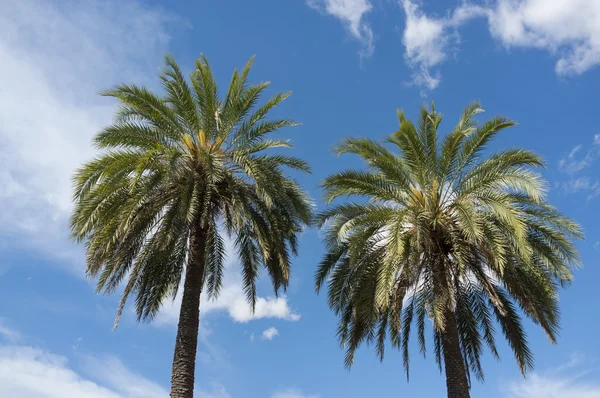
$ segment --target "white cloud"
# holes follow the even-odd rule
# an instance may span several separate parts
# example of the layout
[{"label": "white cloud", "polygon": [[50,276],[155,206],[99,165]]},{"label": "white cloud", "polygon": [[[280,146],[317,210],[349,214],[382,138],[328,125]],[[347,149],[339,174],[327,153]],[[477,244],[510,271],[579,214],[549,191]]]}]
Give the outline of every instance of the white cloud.
[{"label": "white cloud", "polygon": [[323,13],[331,15],[339,19],[345,25],[352,36],[363,44],[363,49],[358,53],[363,57],[368,57],[374,52],[373,37],[373,33],[371,27],[364,20],[365,15],[371,11],[372,5],[369,0],[307,0],[307,4],[312,8],[317,10]]},{"label": "white cloud", "polygon": [[410,0],[401,0],[400,3],[406,15],[406,21],[402,38],[402,42],[405,48],[405,57],[409,65],[415,69],[412,83],[427,90],[432,90],[438,86],[442,77],[438,71],[432,73],[431,69],[445,61],[451,48],[458,43],[458,35],[456,28],[467,21],[471,19],[485,14],[485,10],[479,7],[464,5],[455,9],[451,16],[441,18],[428,16],[420,10],[417,4]]},{"label": "white cloud", "polygon": [[218,300],[204,300],[204,313],[209,313],[213,311],[227,311],[234,321],[244,323],[255,319],[272,318],[283,319],[289,321],[296,321],[300,319],[300,315],[293,312],[288,303],[285,295],[277,297],[258,297],[256,301],[256,307],[254,313],[248,303],[243,289],[241,283],[234,283],[225,287],[221,293]]},{"label": "white cloud", "polygon": [[274,394],[273,394],[272,398],[319,398],[319,395],[313,394],[307,394],[296,388],[291,388],[279,391]]},{"label": "white cloud", "polygon": [[407,0],[403,0],[402,4],[407,17],[406,24],[403,36],[403,42],[406,48],[406,55],[410,62],[421,64],[427,68],[431,67],[439,63],[445,59],[443,34],[446,21],[442,19],[436,19],[427,17],[419,11],[417,5]]},{"label": "white cloud", "polygon": [[[168,40],[165,30],[166,14],[133,1],[126,2],[90,0],[64,3],[56,1],[23,0],[0,2],[0,72],[4,77],[0,94],[0,192],[0,240],[10,240],[11,246],[32,246],[48,254],[78,261],[77,270],[82,274],[81,250],[70,243],[68,237],[67,219],[71,206],[71,176],[76,167],[93,156],[91,137],[112,120],[113,103],[99,96],[98,91],[124,81],[137,81],[153,74]],[[74,268],[73,262],[63,262]]]},{"label": "white cloud", "polygon": [[[223,285],[217,300],[209,300],[206,294],[201,295],[200,312],[201,317],[211,313],[226,312],[235,322],[246,323],[252,320],[269,318],[273,318],[291,321],[296,321],[300,320],[300,315],[294,312],[289,305],[287,296],[283,295],[276,297],[257,297],[256,305],[254,313],[247,301],[241,279],[239,267],[236,263],[235,248],[231,239],[225,233],[224,237],[225,249],[227,254],[224,263],[225,268],[223,279]],[[184,289],[180,287],[177,299],[166,302],[154,321],[157,326],[177,325],[181,303],[181,295]]]},{"label": "white cloud", "polygon": [[543,374],[533,373],[523,380],[509,383],[504,395],[509,398],[596,398],[600,397],[600,383],[584,381],[584,377],[593,373],[596,376],[592,379],[598,380],[598,370],[589,368],[585,357],[580,355],[574,355],[568,363],[558,368],[549,371]]},{"label": "white cloud", "polygon": [[[0,397],[36,398],[168,398],[168,392],[165,388],[149,380],[126,367],[117,357],[108,356],[101,359],[89,356],[81,358],[82,371],[78,372],[74,370],[66,357],[50,353],[41,349],[32,347],[11,345],[12,346],[0,346]],[[213,383],[210,390],[195,389],[195,396],[202,398],[231,398],[222,384]]]},{"label": "white cloud", "polygon": [[[130,371],[119,362],[98,362],[94,368],[95,376],[101,379],[108,379],[108,385],[102,385],[83,377],[71,369],[66,358],[52,354],[36,348],[21,346],[0,346],[0,396],[26,398],[77,398],[81,397],[92,398],[165,398],[169,395],[163,388]],[[117,381],[123,381],[119,385],[113,383]],[[113,367],[116,363],[117,369]]]},{"label": "white cloud", "polygon": [[[201,317],[214,312],[227,312],[235,322],[244,323],[257,319],[274,318],[292,321],[298,321],[301,316],[292,310],[285,295],[277,297],[258,297],[256,303],[255,311],[253,314],[250,306],[247,302],[246,297],[241,282],[236,279],[225,282],[217,301],[207,299],[206,295],[202,296],[200,307]],[[159,326],[169,325],[173,325],[177,323],[181,301],[181,295],[175,301],[167,302],[156,317],[154,323]]]},{"label": "white cloud", "polygon": [[489,22],[492,35],[506,46],[544,48],[558,57],[555,70],[559,74],[578,74],[600,64],[600,2],[587,0],[499,0],[496,9],[489,13]]},{"label": "white cloud", "polygon": [[447,59],[449,52],[456,48],[459,39],[457,28],[474,18],[487,18],[491,36],[507,48],[515,47],[544,49],[557,59],[555,69],[558,75],[580,74],[600,64],[600,2],[587,0],[498,0],[486,6],[475,5],[466,1],[444,17],[427,16],[418,8],[418,3],[412,0],[399,0],[406,14],[406,23],[403,35],[403,41],[407,62],[414,68],[413,83],[429,90],[436,88],[441,79],[439,72],[432,73],[431,68],[439,65]]},{"label": "white cloud", "polygon": [[446,21],[442,19],[429,18],[419,11],[418,6],[408,0],[403,0],[402,5],[406,14],[406,23],[402,39],[406,51],[405,56],[409,64],[417,70],[413,76],[413,83],[429,90],[436,88],[440,81],[439,71],[435,76],[431,76],[430,68],[445,60],[446,56],[445,49],[447,42],[445,34]]},{"label": "white cloud", "polygon": [[271,340],[275,337],[279,335],[279,331],[274,327],[270,327],[262,332],[262,334],[261,339],[266,340]]}]

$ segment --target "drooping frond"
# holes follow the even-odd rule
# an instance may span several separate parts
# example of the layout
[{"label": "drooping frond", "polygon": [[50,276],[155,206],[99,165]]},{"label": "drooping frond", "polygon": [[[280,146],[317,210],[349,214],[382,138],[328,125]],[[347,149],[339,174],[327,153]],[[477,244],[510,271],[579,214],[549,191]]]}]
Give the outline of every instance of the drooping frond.
[{"label": "drooping frond", "polygon": [[[382,143],[367,139],[347,138],[335,149],[338,154],[356,154],[366,163],[367,169],[344,170],[327,177],[322,183],[329,208],[317,215],[317,225],[322,228],[326,252],[315,274],[317,293],[327,286],[329,305],[339,317],[338,338],[346,351],[345,364],[351,367],[355,352],[362,343],[375,344],[378,357],[383,358],[386,338],[401,352],[408,377],[410,336],[414,333],[420,353],[427,353],[426,330],[432,328],[435,357],[441,371],[444,358],[443,337],[449,320],[455,325],[468,377],[484,378],[481,358],[486,346],[498,358],[496,342],[498,329],[507,340],[523,373],[533,367],[533,357],[528,345],[520,313],[524,314],[542,327],[551,341],[555,342],[559,326],[558,287],[568,284],[572,278],[571,272],[580,262],[572,241],[582,237],[580,227],[546,202],[546,184],[534,169],[544,166],[538,154],[522,149],[509,149],[484,156],[484,150],[495,136],[515,123],[503,117],[497,117],[478,125],[474,117],[482,111],[478,103],[472,103],[463,112],[457,125],[441,140],[438,135],[441,114],[423,107],[417,124],[410,121],[398,111],[399,129]],[[336,203],[342,196],[356,201]]]},{"label": "drooping frond", "polygon": [[[291,257],[297,253],[297,234],[312,221],[312,204],[306,193],[286,174],[288,169],[310,172],[305,161],[282,153],[292,144],[273,135],[283,128],[296,124],[288,119],[274,120],[269,118],[269,112],[288,97],[290,93],[279,93],[259,105],[260,98],[269,83],[250,84],[248,79],[253,57],[241,72],[235,71],[224,99],[220,97],[215,77],[206,57],[201,55],[188,79],[171,56],[165,56],[165,67],[160,76],[163,92],[155,93],[143,87],[122,84],[101,93],[117,99],[119,106],[114,122],[95,137],[95,143],[103,152],[95,159],[82,166],[74,176],[74,209],[71,219],[72,237],[86,245],[88,276],[98,279],[98,290],[110,295],[123,283],[124,289],[117,315],[117,323],[129,297],[135,296],[135,307],[139,320],[152,320],[166,299],[177,296],[188,260],[191,235],[200,230],[205,240],[202,244],[203,274],[202,283],[209,297],[218,297],[223,281],[226,256],[238,254],[242,267],[242,277],[248,300],[254,308],[256,297],[256,283],[261,267],[267,271],[276,293],[289,285]],[[233,250],[228,254],[227,237],[233,240]]]}]

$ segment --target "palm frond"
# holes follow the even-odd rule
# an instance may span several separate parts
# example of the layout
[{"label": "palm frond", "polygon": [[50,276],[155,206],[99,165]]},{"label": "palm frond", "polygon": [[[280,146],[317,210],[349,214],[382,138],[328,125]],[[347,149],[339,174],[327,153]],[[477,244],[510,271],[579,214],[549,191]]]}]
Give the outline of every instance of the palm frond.
[{"label": "palm frond", "polygon": [[[101,93],[117,99],[120,105],[114,122],[95,137],[95,143],[104,152],[77,170],[73,179],[75,208],[70,220],[73,239],[85,243],[87,255],[87,275],[98,280],[97,290],[109,294],[115,292],[121,284],[125,285],[117,313],[117,324],[130,297],[134,296],[138,320],[151,321],[167,298],[175,299],[182,284],[183,268],[202,270],[196,289],[197,297],[205,287],[210,298],[217,298],[222,287],[225,269],[225,245],[223,232],[232,237],[242,265],[242,279],[247,298],[253,309],[256,302],[256,284],[261,268],[267,269],[276,292],[287,287],[290,277],[291,259],[298,251],[298,234],[313,221],[313,205],[308,195],[285,173],[287,168],[309,173],[308,164],[301,159],[277,151],[292,147],[288,141],[271,137],[271,133],[296,124],[288,119],[270,120],[268,113],[288,97],[290,93],[279,93],[260,105],[259,100],[268,84],[248,85],[248,79],[253,57],[241,72],[234,71],[225,99],[220,98],[216,79],[206,57],[202,54],[187,80],[174,58],[168,55],[160,77],[163,93],[157,94],[144,87],[122,84]],[[199,249],[190,251],[191,242],[198,240]]]},{"label": "palm frond", "polygon": [[[464,110],[457,125],[442,141],[437,138],[442,118],[434,109],[422,108],[418,124],[410,122],[402,111],[398,112],[399,128],[383,144],[369,139],[347,138],[336,148],[337,154],[356,154],[366,163],[367,169],[342,170],[325,178],[322,184],[329,207],[316,217],[316,224],[321,228],[326,251],[314,277],[317,293],[327,284],[329,306],[339,316],[338,337],[346,351],[345,364],[351,366],[356,351],[362,343],[375,343],[378,357],[383,358],[386,338],[401,352],[407,376],[410,364],[409,343],[411,332],[415,333],[420,353],[427,353],[426,332],[428,319],[432,326],[435,357],[441,372],[443,360],[464,363],[467,381],[473,373],[477,379],[484,379],[481,357],[486,346],[497,359],[496,332],[497,324],[511,347],[523,374],[533,367],[533,358],[522,323],[520,311],[540,325],[554,343],[559,327],[558,287],[569,284],[572,270],[579,265],[578,253],[572,241],[583,237],[579,226],[547,203],[545,181],[533,170],[544,166],[540,156],[524,149],[511,149],[484,156],[484,149],[499,132],[514,125],[508,118],[496,117],[478,126],[475,116],[483,111],[475,101]],[[447,330],[457,330],[459,358],[446,358],[457,353],[446,352]],[[349,202],[339,203],[340,198],[348,198]]]}]

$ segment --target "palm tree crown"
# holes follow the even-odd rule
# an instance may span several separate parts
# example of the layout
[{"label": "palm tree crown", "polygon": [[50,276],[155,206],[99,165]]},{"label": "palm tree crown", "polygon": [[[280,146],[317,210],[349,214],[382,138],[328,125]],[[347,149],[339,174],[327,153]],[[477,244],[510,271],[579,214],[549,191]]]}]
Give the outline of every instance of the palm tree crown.
[{"label": "palm tree crown", "polygon": [[[578,262],[578,254],[571,241],[582,236],[579,226],[561,214],[546,202],[544,181],[531,168],[543,166],[540,156],[524,149],[510,149],[483,157],[484,146],[501,131],[515,123],[498,116],[477,127],[473,117],[482,111],[476,102],[465,109],[456,127],[440,143],[437,131],[442,118],[432,105],[431,110],[424,107],[416,126],[399,111],[399,129],[386,140],[400,152],[396,154],[385,145],[368,139],[347,138],[337,149],[338,154],[351,153],[359,155],[368,165],[368,170],[347,170],[329,176],[323,183],[328,203],[343,195],[363,199],[333,206],[318,216],[320,226],[324,228],[327,251],[316,273],[317,292],[327,283],[329,304],[339,318],[338,339],[347,350],[345,364],[352,365],[355,351],[362,342],[374,343],[382,360],[388,335],[393,346],[402,351],[407,375],[409,368],[409,336],[414,322],[420,352],[426,353],[426,318],[431,320],[435,355],[440,369],[445,361],[447,378],[465,372],[464,383],[472,371],[478,379],[484,379],[480,359],[484,342],[497,358],[494,318],[512,349],[523,374],[534,365],[518,309],[543,328],[551,341],[555,342],[559,325],[557,287],[568,284],[572,280],[571,270]],[[449,396],[467,396],[463,390]],[[449,365],[459,367],[454,373]]]},{"label": "palm tree crown", "polygon": [[[198,308],[200,291],[205,286],[210,297],[218,296],[223,273],[224,244],[222,232],[232,237],[241,263],[244,289],[253,308],[256,300],[256,282],[261,264],[265,267],[277,292],[288,285],[290,270],[290,256],[297,251],[297,234],[311,219],[311,202],[295,181],[285,176],[285,167],[308,172],[310,167],[303,161],[270,149],[292,147],[288,141],[270,138],[270,133],[295,123],[289,119],[270,120],[266,118],[268,112],[288,97],[290,93],[279,93],[261,105],[256,104],[269,83],[249,85],[247,79],[253,59],[249,61],[241,73],[235,71],[224,99],[219,98],[216,82],[205,57],[198,58],[189,84],[172,57],[167,56],[165,69],[160,77],[166,95],[159,96],[142,87],[131,85],[120,85],[102,94],[118,99],[120,106],[114,123],[96,136],[95,144],[104,150],[100,156],[86,164],[76,172],[74,195],[76,204],[71,220],[73,238],[86,243],[88,276],[98,277],[98,290],[111,293],[126,280],[116,323],[129,296],[134,293],[138,320],[152,320],[167,297],[175,298],[186,271],[184,290],[188,290],[188,276],[192,274],[189,290],[195,292],[189,304]],[[194,322],[197,336],[197,319],[191,316],[191,340]]]}]

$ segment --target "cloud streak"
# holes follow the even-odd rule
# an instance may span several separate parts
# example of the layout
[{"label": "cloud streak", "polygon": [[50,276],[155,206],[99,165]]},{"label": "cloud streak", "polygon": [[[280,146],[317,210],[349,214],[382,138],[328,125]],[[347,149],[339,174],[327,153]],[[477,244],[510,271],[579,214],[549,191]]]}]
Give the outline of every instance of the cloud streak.
[{"label": "cloud streak", "polygon": [[[82,376],[70,368],[68,361],[65,357],[59,356],[36,348],[24,346],[0,346],[0,396],[26,398],[76,398],[81,397],[96,398],[165,398],[169,395],[164,388],[128,370],[119,361],[97,362],[94,366],[94,370],[100,379],[108,379],[108,384],[103,385]],[[112,383],[119,380],[125,382],[118,385]]]},{"label": "cloud streak", "polygon": [[534,373],[529,375],[527,379],[516,382],[509,383],[505,393],[506,398],[595,398],[600,397],[600,383],[587,381],[586,377],[593,375],[593,379],[598,380],[598,370],[591,368],[589,363],[583,355],[573,355],[569,362],[557,368],[548,371],[542,374]]},{"label": "cloud streak", "polygon": [[6,341],[10,343],[16,343],[20,341],[22,337],[19,331],[9,326],[8,321],[4,318],[0,317],[0,337]]},{"label": "cloud streak", "polygon": [[[559,169],[563,172],[570,174],[575,174],[591,166],[596,159],[600,156],[600,134],[595,134],[592,144],[587,151],[583,151],[582,150],[582,145],[578,145],[573,148],[566,157],[560,160],[559,165]],[[585,154],[581,153],[585,152]]]}]

